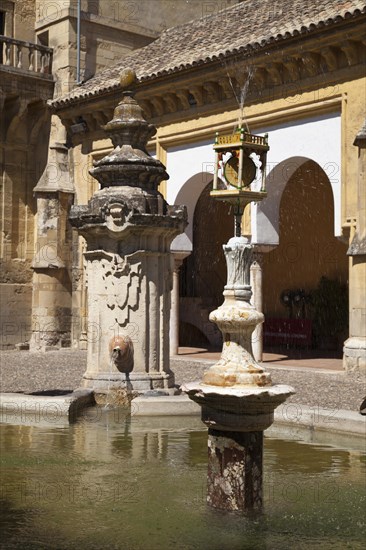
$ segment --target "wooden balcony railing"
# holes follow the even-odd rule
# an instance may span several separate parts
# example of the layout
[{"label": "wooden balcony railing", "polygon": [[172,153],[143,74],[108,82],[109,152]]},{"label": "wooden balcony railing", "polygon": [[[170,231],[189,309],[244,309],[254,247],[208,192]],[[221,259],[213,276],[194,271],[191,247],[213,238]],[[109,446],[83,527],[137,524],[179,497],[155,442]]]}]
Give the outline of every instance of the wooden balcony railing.
[{"label": "wooden balcony railing", "polygon": [[52,58],[53,52],[52,48],[41,45],[23,41],[16,39],[0,35],[0,65],[20,69],[34,73],[42,74],[49,77],[52,73]]}]

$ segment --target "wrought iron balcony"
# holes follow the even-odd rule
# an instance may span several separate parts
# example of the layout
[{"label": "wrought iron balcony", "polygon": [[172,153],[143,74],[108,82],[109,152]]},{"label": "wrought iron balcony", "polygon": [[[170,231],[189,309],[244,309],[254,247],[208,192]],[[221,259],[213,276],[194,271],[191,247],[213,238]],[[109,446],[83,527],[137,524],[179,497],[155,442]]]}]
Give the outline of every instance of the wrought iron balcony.
[{"label": "wrought iron balcony", "polygon": [[8,70],[19,72],[35,73],[39,76],[48,79],[52,79],[52,58],[53,52],[52,48],[0,35],[0,69],[8,68]]}]

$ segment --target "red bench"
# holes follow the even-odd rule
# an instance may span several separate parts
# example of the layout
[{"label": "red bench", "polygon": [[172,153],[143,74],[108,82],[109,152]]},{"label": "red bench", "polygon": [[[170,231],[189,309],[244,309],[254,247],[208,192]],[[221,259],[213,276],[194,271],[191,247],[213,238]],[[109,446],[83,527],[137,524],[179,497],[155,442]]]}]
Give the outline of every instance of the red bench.
[{"label": "red bench", "polygon": [[311,320],[303,319],[282,319],[270,318],[265,320],[263,330],[264,344],[269,346],[284,345],[291,347],[311,347],[312,339],[312,324]]}]

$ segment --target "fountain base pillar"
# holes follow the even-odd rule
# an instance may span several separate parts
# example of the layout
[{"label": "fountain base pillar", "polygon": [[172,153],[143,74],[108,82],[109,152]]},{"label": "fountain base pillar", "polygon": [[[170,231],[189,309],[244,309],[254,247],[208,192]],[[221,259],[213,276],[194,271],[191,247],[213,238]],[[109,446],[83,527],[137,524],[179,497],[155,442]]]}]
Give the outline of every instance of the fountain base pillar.
[{"label": "fountain base pillar", "polygon": [[295,392],[291,387],[284,385],[269,385],[265,387],[247,386],[219,387],[197,382],[182,385],[182,390],[195,402],[201,406],[201,419],[208,428],[208,482],[207,501],[210,506],[225,511],[259,511],[262,507],[262,483],[263,433],[273,422],[275,409]]},{"label": "fountain base pillar", "polygon": [[207,501],[209,505],[220,510],[233,511],[260,511],[262,506],[263,445],[263,431],[243,432],[233,432],[221,431],[210,428],[208,432],[208,472]]}]

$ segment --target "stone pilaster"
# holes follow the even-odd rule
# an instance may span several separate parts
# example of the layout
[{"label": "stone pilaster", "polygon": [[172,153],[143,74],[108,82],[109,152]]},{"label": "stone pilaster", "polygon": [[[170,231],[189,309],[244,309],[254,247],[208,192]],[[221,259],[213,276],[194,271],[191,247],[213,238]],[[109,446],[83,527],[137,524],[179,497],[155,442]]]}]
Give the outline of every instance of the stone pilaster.
[{"label": "stone pilaster", "polygon": [[356,230],[352,238],[350,246],[347,252],[350,258],[349,289],[349,337],[344,344],[344,349],[343,362],[345,370],[361,370],[366,371],[366,190],[365,186],[366,166],[366,119],[364,125],[355,138],[354,144],[358,149],[358,218],[356,224]]},{"label": "stone pilaster", "polygon": [[68,149],[61,143],[57,142],[50,146],[47,167],[34,190],[37,202],[37,220],[35,254],[33,260],[32,333],[30,343],[30,349],[34,351],[44,351],[48,349],[57,349],[64,346],[70,346],[71,312],[71,293],[70,262],[71,228],[68,223],[68,216],[73,200],[74,191],[72,182],[69,175],[68,158]]}]

